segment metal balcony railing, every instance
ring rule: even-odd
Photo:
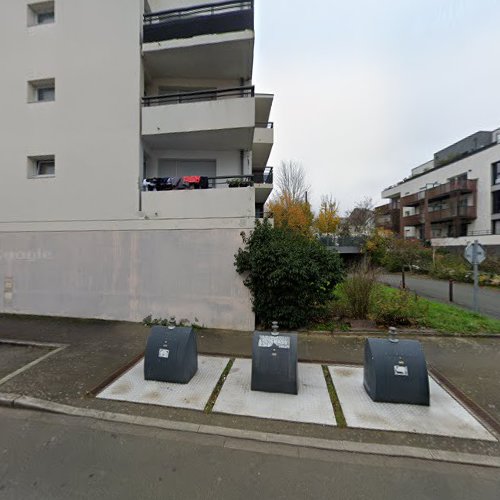
[[[254,172],[252,178],[253,176],[253,179],[256,184],[273,184],[273,167],[268,167],[262,172]]]
[[[233,0],[217,3],[213,3],[178,9],[161,11],[144,15],[143,41],[147,43],[178,39],[189,38],[202,35],[235,32],[254,29],[254,0]]]
[[[235,98],[247,98],[255,96],[255,90],[254,86],[248,86],[244,87],[239,87],[202,91],[171,93],[163,95],[143,97],[143,106],[147,107],[164,105],[188,103]]]
[[[262,128],[273,129],[274,127],[274,123],[272,122],[256,122],[255,126],[258,128]]]

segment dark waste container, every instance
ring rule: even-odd
[[[144,376],[145,380],[150,380],[184,384],[188,383],[196,373],[198,368],[197,349],[196,335],[192,327],[176,327],[172,329],[164,326],[153,326],[147,343],[144,361]]]
[[[275,393],[298,394],[297,371],[298,362],[297,355],[297,334],[282,334],[275,336],[268,332],[255,332],[253,336],[252,367],[251,390]]]
[[[373,401],[380,402],[403,403],[421,405],[430,405],[428,373],[425,357],[420,341],[406,340],[393,341],[386,339],[367,339],[365,343],[364,376],[364,385],[365,389]]]

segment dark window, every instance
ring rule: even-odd
[[[497,163],[492,164],[492,184],[495,185],[500,185],[500,162],[495,162]]]
[[[497,192],[492,193],[492,210],[493,214],[500,214],[500,191],[495,191]]]

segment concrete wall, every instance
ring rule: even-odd
[[[28,221],[114,219],[131,217],[138,210],[138,179],[140,171],[140,111],[141,77],[140,37],[143,6],[143,0],[55,0],[55,24],[27,27],[27,5],[34,0],[2,0],[0,22],[0,59],[2,63],[0,82],[0,166],[2,178],[0,185],[0,221]],[[56,93],[55,102],[27,103],[28,80],[55,78]],[[28,156],[55,155],[56,176],[48,179],[28,179]]]
[[[477,219],[471,222],[469,226],[469,231],[487,231],[491,230],[491,217],[492,213],[491,198],[492,179],[491,178],[491,165],[500,160],[500,144],[499,144],[462,160],[429,172],[414,179],[410,179],[406,182],[385,190],[381,195],[385,198],[392,198],[396,196],[404,196],[418,192],[428,184],[436,182],[441,184],[446,182],[449,178],[466,173],[469,179],[478,179]],[[404,211],[409,210],[405,207]]]
[[[484,236],[474,236],[455,238],[433,238],[431,241],[433,247],[445,247],[451,251],[462,254],[466,246],[473,241],[477,240],[486,248],[488,256],[500,256],[500,235],[488,235]]]
[[[142,210],[145,215],[151,218],[155,217],[173,219],[190,219],[201,218],[206,219],[229,218],[250,218],[255,217],[255,187],[239,188],[228,188],[201,190],[146,192],[142,192]]]
[[[255,98],[231,98],[219,100],[145,107],[142,112],[142,135],[152,135],[214,130],[248,128],[253,128],[255,124]]]
[[[254,316],[251,310],[250,295],[233,265],[234,255],[242,242],[239,229],[215,229],[217,230],[119,231],[0,233],[0,312],[140,321],[147,315],[166,317],[173,315],[210,327],[249,331],[254,328]]]

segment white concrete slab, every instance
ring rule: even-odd
[[[321,366],[302,363],[298,364],[298,373],[299,391],[298,395],[279,394],[251,391],[251,360],[237,358],[225,382],[213,409],[214,412],[221,413],[298,422],[321,424],[335,426],[336,421]]]
[[[144,363],[143,359],[99,393],[98,398],[181,408],[200,410],[204,409],[223,371],[229,362],[229,358],[198,356],[198,372],[188,384],[176,384],[144,380]]]
[[[429,407],[414,405],[373,402],[365,390],[363,384],[363,367],[330,366],[329,368],[343,411],[348,426],[361,428],[455,437],[492,441],[496,441],[495,437],[487,431],[471,413],[457,401],[431,377],[429,377],[431,403]]]

